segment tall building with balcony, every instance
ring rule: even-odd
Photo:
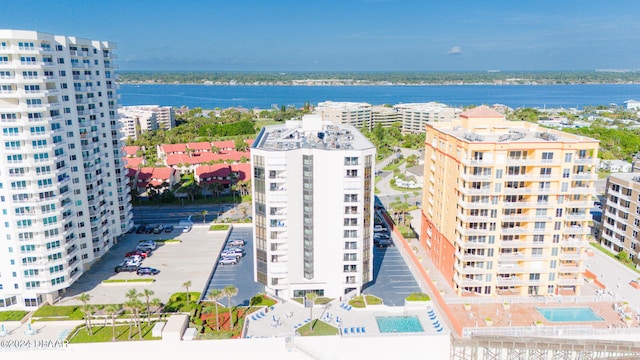
[[[347,102],[340,102],[326,101],[324,102],[320,102],[316,108],[316,113],[321,116],[323,120],[328,121],[336,125],[345,124],[351,125],[358,129],[364,129],[371,130],[372,124],[372,105],[367,103]]]
[[[636,263],[639,263],[639,256],[638,251],[640,251],[639,239],[640,227],[640,174],[636,173],[618,173],[612,175],[607,179],[601,224],[599,229],[600,243],[614,253],[618,253],[624,251],[628,254],[630,259]]]
[[[392,107],[398,112],[399,117],[402,122],[402,133],[421,133],[425,132],[425,125],[430,123],[441,122],[449,122],[457,119],[462,111],[457,108],[451,108],[444,104],[433,102],[426,103],[415,103],[399,104]]]
[[[544,128],[532,123],[505,121],[503,114],[483,106],[463,112],[457,121],[426,124],[424,188],[422,216],[421,242],[434,263],[458,295],[542,295],[568,292],[578,294],[583,283],[585,248],[588,243],[596,173],[598,142],[593,139]]]
[[[309,292],[336,298],[352,292],[360,293],[362,286],[373,279],[372,231],[375,158],[376,148],[351,125],[335,125],[315,115],[307,115],[300,121],[290,121],[283,125],[268,126],[263,128],[251,148],[253,186],[254,220],[255,280],[265,285],[269,293],[284,297],[300,297]]]
[[[151,130],[158,130],[158,123],[156,113],[150,110],[142,109],[136,106],[119,107],[118,111],[120,126],[120,130],[121,140],[125,141],[128,139],[136,140],[144,132]]]
[[[2,245],[0,249],[0,310],[29,309],[57,299],[88,268],[117,242],[119,236],[133,226],[129,192],[123,167],[118,131],[116,85],[114,81],[114,43],[54,35],[32,31],[0,30],[0,182],[0,205],[2,213]]]

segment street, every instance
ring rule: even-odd
[[[224,214],[225,217],[236,218],[241,218],[245,217],[244,213],[240,210],[240,206],[247,208],[247,216],[251,216],[250,204],[238,204],[238,211],[233,211],[235,204],[222,204],[190,205],[182,206],[134,206],[133,211],[135,224],[152,224],[161,222],[166,223],[177,223],[191,216],[194,223],[207,223],[211,222]],[[201,213],[204,210],[208,211],[204,222]]]

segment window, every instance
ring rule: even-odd
[[[551,163],[553,159],[554,153],[552,152],[543,152],[542,155],[542,162],[545,163]]]
[[[358,177],[358,170],[356,169],[350,169],[346,170],[346,177],[350,178],[357,177]]]
[[[345,157],[344,160],[344,165],[358,165],[358,157]]]

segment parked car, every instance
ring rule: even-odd
[[[374,224],[374,232],[387,232],[386,227],[385,227],[381,225],[376,224],[375,226]]]
[[[218,262],[219,265],[233,265],[237,264],[238,260],[236,257],[221,257],[219,261]]]
[[[141,255],[136,255],[138,254],[134,255],[133,255],[125,257],[125,261],[132,261],[141,263],[144,259]]]
[[[136,229],[136,231],[135,229],[136,234],[141,234],[145,232],[146,228],[146,226],[144,225],[139,225]]]
[[[129,257],[131,256],[138,255],[145,259],[149,256],[150,253],[145,251],[139,250],[133,250],[126,253],[125,252],[125,257]]]
[[[192,226],[191,225],[187,225],[182,228],[182,232],[185,233],[190,232],[192,230]]]
[[[384,248],[394,246],[394,244],[392,240],[390,239],[380,239],[376,244],[377,247],[380,248]]]
[[[165,227],[163,226],[165,225],[159,224],[153,228],[153,233],[155,234],[159,234],[164,231]]]
[[[147,226],[145,229],[144,233],[146,234],[150,234],[153,233],[154,227],[152,226]]]
[[[243,255],[245,254],[245,250],[243,248],[237,247],[228,247],[224,249],[223,250],[223,251],[232,252],[241,253]]]
[[[242,253],[239,253],[231,251],[225,251],[221,252],[220,256],[224,258],[227,257],[231,257],[235,258],[239,260],[243,255]]]
[[[151,240],[145,240],[140,242],[139,242],[138,246],[143,246],[153,248],[151,249],[155,250],[157,246],[157,244],[155,241]]]
[[[116,273],[123,272],[132,272],[137,270],[139,266],[139,264],[137,265],[133,264],[129,264],[125,262],[121,263],[115,267],[115,271]]]
[[[156,275],[161,271],[157,269],[150,267],[139,267],[136,271],[137,275],[143,276],[146,275]]]
[[[164,231],[165,233],[169,233],[173,231],[174,230],[174,226],[170,225],[166,227],[165,227]]]
[[[231,240],[226,244],[229,246],[244,246],[246,242],[242,239],[233,239],[235,240]]]

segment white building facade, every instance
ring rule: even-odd
[[[433,102],[426,103],[411,103],[395,105],[393,108],[397,111],[402,122],[402,133],[424,133],[426,130],[425,126],[429,123],[440,122],[449,122],[458,118],[462,110],[457,108],[451,108],[444,104]]]
[[[251,149],[252,162],[255,267],[254,274],[255,280],[265,285],[268,293],[284,297],[302,297],[310,291],[322,296],[339,298],[347,294],[360,293],[362,286],[373,279],[373,255],[372,251],[374,178],[376,149],[354,126],[332,124],[315,115],[307,115],[300,121],[290,121],[283,125],[268,126],[262,129]]]
[[[31,309],[59,297],[91,264],[102,256],[118,241],[118,237],[134,225],[119,139],[113,43],[28,31],[0,30],[0,179],[1,235],[3,244],[0,248],[0,310]]]
[[[128,107],[123,107],[118,109],[118,111],[120,126],[121,140],[133,139],[134,140],[138,139],[142,132],[158,129],[158,124],[156,114],[152,111],[139,108],[135,106]]]
[[[357,129],[365,129],[370,130],[372,126],[372,105],[367,103],[347,102],[340,102],[326,101],[324,102],[320,102],[316,108],[316,113],[321,116],[323,120],[328,121],[336,125],[347,124],[354,126]]]

